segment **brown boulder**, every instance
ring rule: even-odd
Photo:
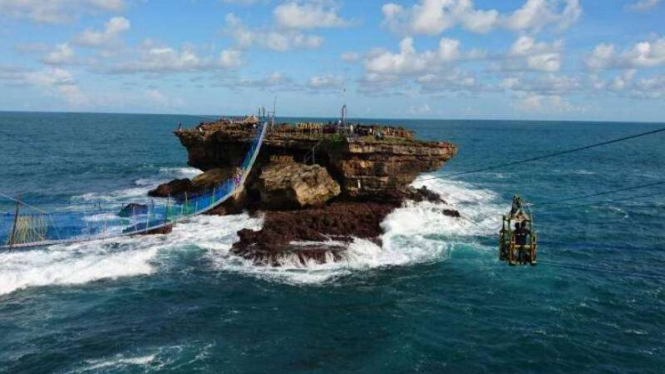
[[[148,192],[148,195],[152,197],[159,197],[163,198],[173,196],[177,196],[192,191],[193,187],[192,181],[186,179],[177,179],[167,183],[163,184],[152,190]]]
[[[258,188],[263,206],[273,209],[290,209],[321,206],[341,193],[341,189],[338,183],[333,179],[325,168],[317,165],[294,164],[272,164],[263,169],[258,179]]]
[[[204,173],[199,175],[192,179],[193,190],[198,191],[211,190],[215,188],[225,181],[231,179],[239,173],[240,169],[238,168],[216,168],[207,171]]]

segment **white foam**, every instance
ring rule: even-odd
[[[291,284],[322,284],[350,274],[357,273],[365,270],[397,266],[405,266],[434,261],[444,261],[450,258],[451,252],[460,244],[482,247],[476,244],[476,238],[495,235],[500,225],[500,216],[503,212],[497,196],[494,192],[477,188],[467,183],[454,181],[428,180],[424,176],[421,181],[414,183],[415,188],[425,186],[441,195],[450,205],[435,204],[427,202],[419,203],[409,203],[390,214],[381,225],[385,233],[381,236],[382,247],[369,240],[356,239],[350,244],[332,240],[318,243],[306,242],[291,243],[297,247],[305,247],[315,245],[319,247],[347,247],[346,251],[341,252],[342,260],[335,259],[332,253],[328,253],[323,263],[312,260],[305,262],[295,254],[288,254],[279,258],[279,267],[257,266],[250,261],[238,258],[229,254],[232,243],[227,241],[225,245],[210,253],[211,262],[220,270],[236,272]],[[461,219],[443,215],[443,209],[458,209],[465,218]],[[260,229],[260,224],[256,223],[252,229]]]
[[[142,247],[115,252],[108,249],[109,246],[98,242],[91,242],[81,244],[53,246],[38,250],[18,251],[0,254],[0,295],[31,287],[53,285],[61,285],[82,284],[97,280],[109,278],[113,279],[122,277],[151,274],[154,270],[151,261],[156,255],[159,249],[152,247]],[[136,241],[136,239],[125,239],[125,241]]]
[[[333,240],[315,244],[333,247],[346,246],[340,262],[330,252],[323,263],[312,260],[304,264],[297,255],[286,255],[279,259],[280,267],[258,266],[251,261],[230,254],[231,247],[238,240],[237,231],[244,229],[260,230],[262,218],[252,218],[246,214],[234,216],[197,216],[177,225],[170,235],[118,239],[112,242],[121,244],[122,250],[109,244],[91,243],[53,247],[43,250],[0,254],[0,295],[29,287],[51,285],[80,284],[106,278],[115,278],[151,274],[160,270],[159,255],[164,252],[179,251],[193,247],[201,249],[213,268],[225,272],[232,272],[292,284],[322,284],[347,275],[373,269],[447,260],[455,248],[461,244],[482,247],[476,244],[478,238],[496,235],[505,205],[494,192],[462,182],[434,180],[423,177],[414,183],[415,188],[425,186],[441,195],[451,205],[424,203],[409,203],[390,214],[383,222],[382,247],[369,240],[355,239],[351,244]],[[444,216],[443,209],[458,209],[464,219]],[[307,247],[316,243],[298,242],[295,246]]]

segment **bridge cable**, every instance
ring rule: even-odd
[[[421,181],[426,180],[455,178],[461,176],[488,171],[510,166],[537,161],[574,153],[612,144],[643,137],[665,132],[665,128],[661,128],[659,129],[623,137],[611,140],[580,147],[557,152],[531,158],[499,164],[477,169],[465,171],[443,176],[436,176],[420,179]]]

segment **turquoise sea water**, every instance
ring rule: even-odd
[[[350,246],[347,260],[336,264],[302,266],[287,262],[279,269],[261,268],[228,255],[238,229],[261,227],[261,220],[244,215],[228,217],[200,217],[177,227],[171,235],[52,247],[44,249],[0,254],[0,373],[540,373],[660,373],[665,363],[665,194],[592,206],[573,205],[659,193],[658,187],[534,209],[541,242],[539,267],[510,268],[496,259],[496,232],[515,192],[536,203],[664,181],[665,136],[657,135],[571,155],[459,178],[415,182],[438,191],[467,218],[459,221],[441,215],[442,205],[409,204],[385,218],[383,248],[359,239]],[[203,119],[189,116],[0,113],[0,142],[0,191],[42,206],[65,202],[115,201],[145,198],[145,191],[164,180],[196,175],[197,171],[186,166],[186,152],[171,132],[179,122],[191,127]],[[420,138],[452,141],[460,146],[459,156],[437,174],[441,176],[660,128],[662,124],[457,121],[403,121],[392,121],[416,130]],[[12,210],[12,204],[0,198],[0,212]]]

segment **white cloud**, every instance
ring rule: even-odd
[[[87,104],[91,101],[87,96],[82,93],[75,81],[73,74],[66,70],[59,68],[52,68],[46,70],[30,72],[25,75],[25,82],[39,87],[43,89],[45,93],[58,97],[63,97],[69,105],[79,107]]]
[[[582,10],[579,0],[527,0],[523,6],[510,15],[502,15],[495,9],[485,10],[476,9],[473,0],[422,0],[408,9],[396,3],[385,4],[382,9],[385,25],[395,32],[410,35],[437,35],[449,29],[459,26],[469,31],[477,33],[487,33],[498,27],[519,31],[538,31],[547,26],[553,25],[560,29],[568,28],[580,18]]]
[[[131,25],[130,21],[123,17],[113,17],[105,25],[105,29],[102,31],[96,31],[89,29],[86,30],[80,35],[75,38],[76,43],[83,46],[96,47],[104,46],[108,44],[117,42],[119,36],[124,32],[130,29]]]
[[[140,49],[138,59],[132,61],[115,64],[106,69],[106,72],[120,74],[147,73],[163,74],[170,73],[189,72],[233,68],[238,67],[242,65],[242,55],[240,51],[234,50],[223,50],[218,59],[211,56],[201,56],[195,47],[187,45],[177,49],[167,46],[159,46],[150,41],[145,41]]]
[[[241,78],[235,81],[229,82],[228,86],[232,88],[255,88],[268,91],[289,91],[302,90],[301,86],[297,84],[290,78],[279,72],[274,72],[271,74],[262,78]]]
[[[240,5],[246,6],[251,5],[258,3],[266,3],[270,0],[219,0],[222,1],[220,2],[225,4]]]
[[[584,111],[584,107],[577,107],[564,98],[558,95],[547,96],[535,94],[528,94],[521,98],[516,107],[521,111],[529,113],[538,113],[553,114],[577,111]]]
[[[616,91],[622,91],[626,89],[633,81],[635,77],[636,70],[627,70],[622,74],[618,75],[613,79],[611,84],[611,88]]]
[[[633,3],[629,4],[628,4],[623,8],[626,10],[636,12],[645,12],[650,10],[654,8],[660,4],[661,0],[640,0]]]
[[[341,18],[338,14],[338,10],[334,3],[322,0],[314,1],[292,1],[284,3],[276,7],[273,13],[278,26],[287,29],[301,29],[330,28],[343,27],[348,26],[348,22]]]
[[[225,68],[237,68],[242,66],[243,64],[242,56],[242,52],[238,50],[223,50],[220,55],[220,65]]]
[[[396,53],[384,50],[377,50],[370,52],[364,62],[365,68],[368,73],[396,75],[407,75],[421,73],[434,70],[448,63],[468,58],[474,58],[479,57],[482,53],[475,51],[464,54],[460,49],[461,43],[455,39],[441,38],[438,49],[425,51],[421,53],[417,52],[413,44],[413,38],[404,38],[400,44],[400,51]]]
[[[534,37],[526,36],[521,36],[513,44],[509,53],[509,57],[516,57],[523,58],[527,69],[548,72],[554,72],[560,70],[562,63],[562,56],[563,42],[560,40],[550,43],[542,42],[537,42]]]
[[[185,105],[184,99],[180,98],[172,98],[155,88],[150,88],[144,92],[144,98],[154,107],[168,108],[177,107],[181,107]]]
[[[594,50],[585,60],[587,67],[592,70],[609,69],[615,68],[622,69],[650,68],[665,65],[665,37],[661,37],[653,40],[640,42],[631,47],[618,54],[614,45],[606,44],[600,44]]]
[[[416,116],[418,116],[427,115],[432,113],[432,110],[428,103],[422,103],[424,104],[410,106],[409,110],[409,114]]]
[[[360,60],[361,59],[361,55],[359,53],[355,52],[346,52],[341,55],[341,59],[346,62],[356,62]]]
[[[420,2],[407,9],[400,5],[392,3],[385,4],[382,9],[385,25],[399,33],[414,34],[437,35],[448,29],[460,25],[471,32],[485,33],[491,30],[498,20],[499,14],[496,10],[483,11],[474,9],[473,0],[420,0]]]
[[[519,93],[529,93],[536,94],[540,96],[567,95],[576,91],[581,91],[586,88],[579,78],[561,75],[551,74],[542,75],[542,74],[527,76],[520,74],[521,75],[507,77],[501,82],[501,87],[506,90]]]
[[[508,29],[517,30],[531,30],[538,31],[547,26],[554,25],[561,29],[565,29],[573,25],[582,16],[582,8],[579,0],[528,0],[523,6],[505,19],[504,24]]]
[[[75,62],[75,52],[73,48],[67,43],[63,43],[55,46],[54,49],[43,58],[42,61],[43,62],[50,65],[60,65],[71,64]]]
[[[325,40],[320,36],[302,33],[298,31],[290,30],[281,31],[266,29],[257,29],[248,27],[235,15],[231,13],[226,15],[225,20],[226,26],[225,33],[231,36],[235,41],[238,48],[242,49],[249,48],[255,45],[275,51],[284,52],[294,49],[315,49],[321,47]]]
[[[306,85],[311,89],[318,90],[335,90],[340,89],[344,87],[344,79],[339,76],[331,74],[325,74],[311,77]]]
[[[443,71],[439,73],[430,73],[417,77],[416,82],[422,87],[422,92],[427,93],[458,92],[469,92],[492,91],[496,89],[487,84],[483,84],[470,72],[457,68]]]
[[[16,18],[28,19],[34,22],[43,23],[64,23],[73,21],[85,13],[104,11],[105,12],[119,12],[126,8],[126,0],[0,0],[0,15]]]

